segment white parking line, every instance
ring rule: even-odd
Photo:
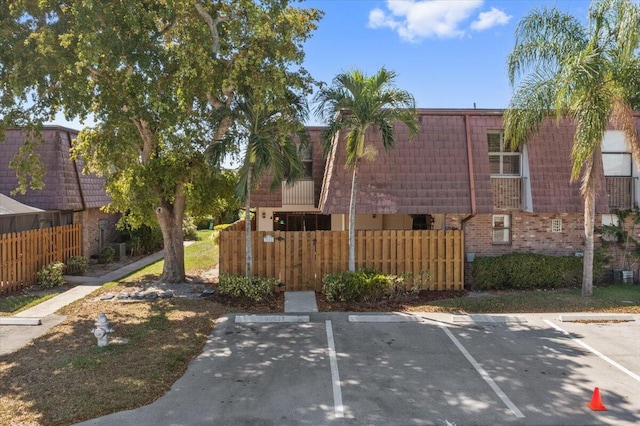
[[[599,357],[605,361],[609,363],[634,379],[640,382],[640,376],[632,372],[618,363],[587,344],[576,338],[570,333],[548,320],[544,320],[545,324],[546,323],[555,329],[568,336],[575,342]]]
[[[393,323],[416,322],[423,322],[422,318],[417,317],[410,314],[385,314],[363,315],[359,315],[349,315],[347,320],[351,323]]]
[[[309,315],[268,315],[252,314],[250,315],[238,315],[234,318],[236,323],[305,323],[309,322]]]
[[[342,398],[339,373],[332,328],[331,320],[326,320],[326,330],[331,370],[333,390],[335,413],[335,418],[344,418],[344,408]]]
[[[452,333],[444,326],[439,326],[447,335],[480,375],[496,394],[517,418],[525,418],[523,414],[508,397],[482,367],[464,347]]]

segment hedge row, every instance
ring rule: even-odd
[[[513,253],[494,257],[477,257],[473,263],[473,274],[474,280],[479,290],[520,289],[545,288],[576,287],[581,285],[583,270],[583,258],[574,256],[555,256],[527,253]],[[604,272],[604,263],[600,256],[596,255],[594,262],[594,282],[597,282]]]

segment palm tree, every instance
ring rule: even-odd
[[[600,188],[598,184],[602,168],[601,145],[607,125],[623,131],[636,165],[640,163],[640,145],[633,118],[633,101],[637,96],[637,77],[640,73],[640,62],[636,53],[640,36],[640,6],[629,0],[602,0],[591,3],[588,26],[584,26],[575,18],[553,8],[535,9],[520,21],[516,30],[516,44],[508,59],[508,74],[515,91],[504,117],[505,139],[512,147],[519,147],[535,132],[546,117],[568,118],[575,124],[575,131],[571,156],[572,167],[571,182],[581,180],[581,194],[584,199],[584,222],[585,242],[582,296],[592,295],[593,274],[595,198]]]
[[[289,182],[301,176],[303,169],[298,153],[298,146],[308,144],[308,136],[303,122],[307,115],[307,106],[305,101],[294,92],[288,91],[282,94],[268,93],[257,95],[252,91],[248,91],[236,105],[237,124],[246,141],[236,194],[245,204],[246,254],[246,276],[250,278],[252,269],[251,218],[250,212],[252,187],[264,173],[272,172],[271,189],[275,189],[284,181]]]
[[[325,155],[329,152],[334,142],[339,143],[337,136],[344,130],[348,132],[346,138],[346,167],[352,169],[352,178],[349,213],[349,271],[355,271],[355,214],[358,166],[359,161],[364,158],[372,160],[376,157],[377,153],[372,145],[365,142],[365,134],[370,127],[380,129],[384,149],[389,150],[395,146],[394,126],[397,120],[403,123],[408,127],[410,139],[417,135],[419,128],[414,98],[409,92],[396,88],[394,82],[397,73],[382,68],[376,74],[368,76],[356,69],[336,75],[331,86],[320,89],[315,98],[318,103],[316,114],[329,125],[322,135],[325,147]]]

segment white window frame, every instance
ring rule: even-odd
[[[557,218],[551,220],[551,232],[554,233],[561,233],[563,228],[563,224],[562,219]]]
[[[511,151],[505,148],[504,137],[504,132],[500,131],[489,131],[487,134],[487,144],[489,157],[499,157],[500,169],[498,173],[491,173],[491,177],[522,177],[523,170],[522,153],[519,151]],[[517,157],[519,161],[518,170],[520,171],[516,174],[512,173],[504,173],[504,157]],[[499,135],[500,142],[499,145],[499,151],[491,151],[489,145],[489,139],[490,135]]]
[[[512,240],[512,228],[511,215],[507,214],[493,214],[492,217],[492,244],[510,244]]]

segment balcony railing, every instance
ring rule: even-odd
[[[501,209],[524,209],[523,196],[523,185],[524,179],[521,177],[491,177],[491,183],[494,208]]]
[[[606,190],[608,197],[609,208],[612,210],[618,209],[622,210],[632,208],[635,202],[634,191],[635,177],[629,177],[607,176],[605,179]]]
[[[314,206],[315,199],[314,188],[314,182],[311,180],[301,180],[289,185],[285,183],[282,184],[282,205],[301,205]]]

